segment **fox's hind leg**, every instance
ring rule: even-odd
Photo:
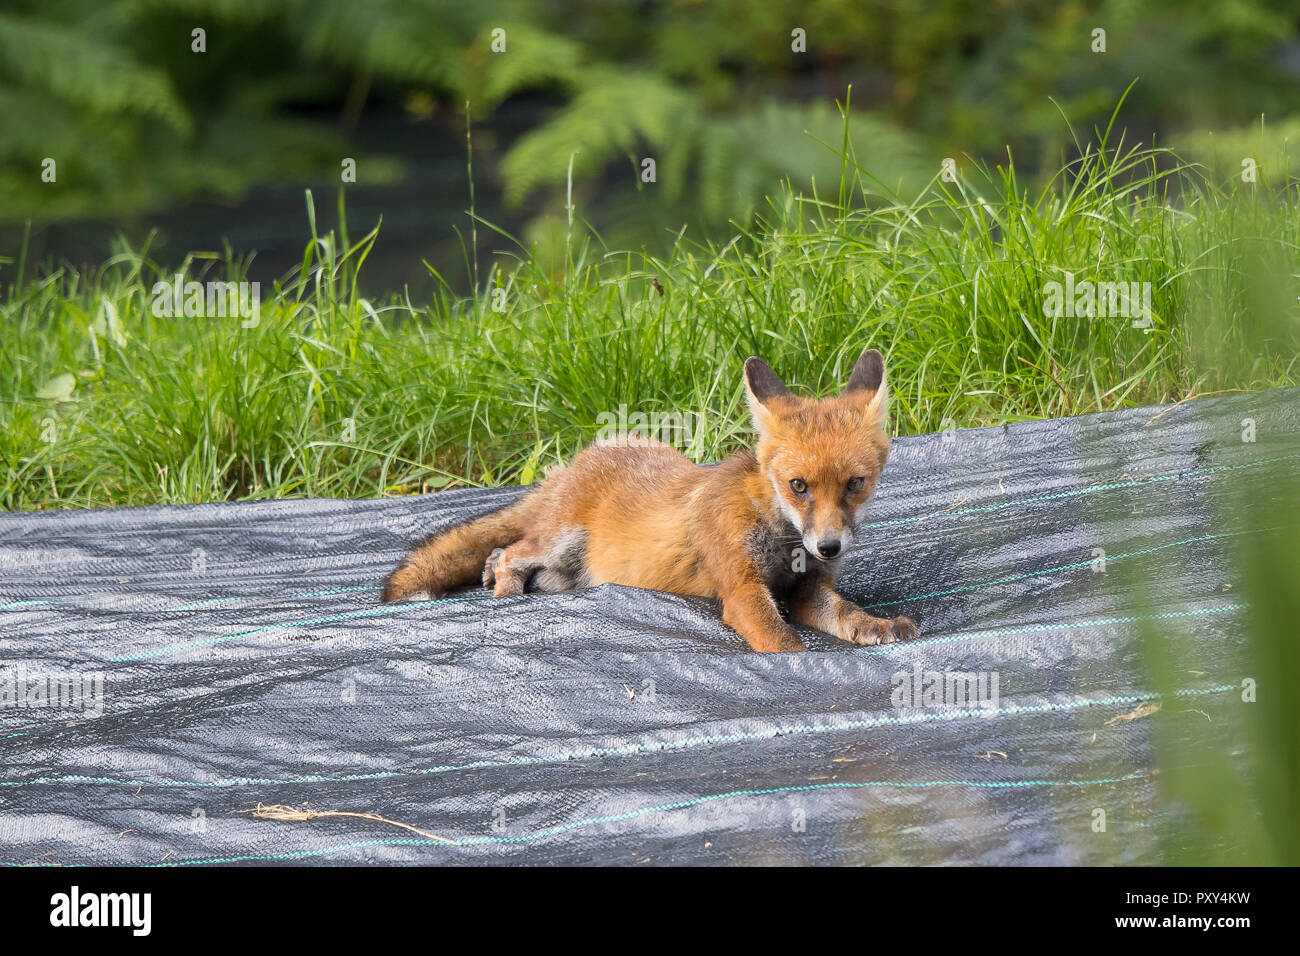
[[[586,532],[566,530],[545,543],[527,538],[507,547],[494,550],[487,559],[483,573],[483,585],[492,589],[496,596],[518,595],[526,591],[552,593],[568,591],[585,584],[586,578],[585,553]]]
[[[498,547],[489,554],[485,562],[482,574],[482,583],[485,588],[490,589],[494,587],[496,579],[496,573],[499,560],[506,549]]]
[[[525,539],[504,548],[499,548],[492,552],[485,564],[483,579],[485,587],[491,587],[496,597],[520,595],[530,588],[530,582],[546,571],[547,549],[536,541]]]
[[[486,560],[483,573],[483,585],[492,589],[495,596],[499,597],[523,594],[529,578],[540,565],[538,561],[539,550],[536,544],[525,539],[507,547],[495,549]]]

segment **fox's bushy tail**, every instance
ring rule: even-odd
[[[435,598],[454,588],[481,581],[484,564],[493,550],[510,545],[523,537],[527,526],[532,495],[499,510],[435,534],[414,547],[401,564],[388,578],[383,589],[382,600],[386,602],[404,600],[422,591]]]

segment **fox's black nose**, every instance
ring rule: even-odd
[[[841,543],[839,539],[826,539],[818,542],[817,547],[819,554],[825,558],[832,558],[838,555],[841,549]]]

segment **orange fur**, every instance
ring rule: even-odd
[[[481,578],[498,595],[564,590],[610,583],[721,600],[724,620],[758,651],[796,651],[805,649],[777,605],[783,600],[794,620],[855,643],[872,644],[916,635],[916,625],[906,618],[880,619],[867,614],[833,591],[839,564],[887,458],[889,443],[885,430],[887,391],[880,353],[864,352],[842,394],[820,400],[794,396],[762,361],[752,357],[745,365],[746,393],[759,437],[755,450],[737,453],[716,466],[697,466],[668,445],[648,440],[591,445],[514,505],[433,537],[413,550],[386,583],[383,600],[399,600],[425,593],[433,597]]]

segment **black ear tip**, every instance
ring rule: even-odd
[[[787,388],[779,377],[764,360],[756,356],[752,356],[745,360],[744,371],[746,383],[755,397],[760,400],[789,392]]]
[[[845,387],[845,391],[873,391],[879,388],[884,376],[884,362],[883,355],[876,349],[872,348],[863,351],[857,361]]]

